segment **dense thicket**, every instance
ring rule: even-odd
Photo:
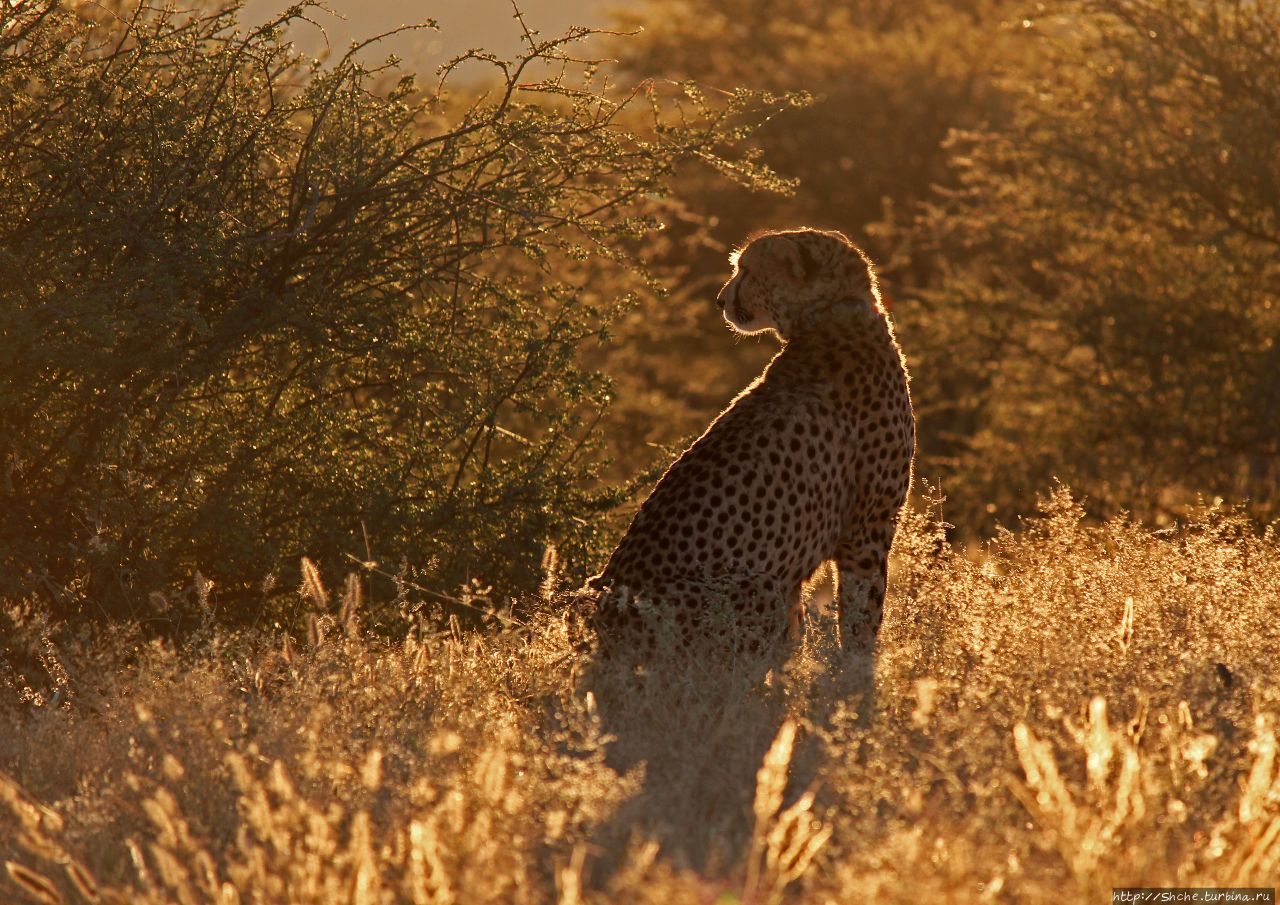
[[[938,367],[918,384],[926,404],[949,405],[964,413],[962,437],[948,446],[961,458],[967,496],[1008,513],[1056,474],[1090,493],[1096,505],[1159,517],[1197,493],[1250,500],[1259,514],[1274,515],[1280,487],[1280,129],[1280,6],[1220,0],[1210,3],[1101,0],[1056,6],[1022,30],[1039,49],[1037,73],[1016,84],[1016,115],[1006,129],[955,137],[952,160],[963,187],[929,206],[914,233],[919,254],[931,256],[944,275],[910,312]]]
[[[749,182],[760,170],[719,156],[743,126],[744,93],[705,100],[656,88],[620,96],[565,50],[584,32],[549,41],[528,33],[524,53],[510,62],[477,52],[454,62],[427,88],[366,63],[356,48],[325,66],[301,58],[281,36],[303,8],[248,34],[236,31],[236,6],[178,10],[128,2],[108,7],[29,0],[0,8],[0,506],[0,594],[44,594],[71,611],[150,614],[138,601],[164,609],[178,599],[156,593],[190,581],[189,598],[239,606],[305,553],[337,568],[350,555],[394,572],[406,561],[422,568],[424,583],[448,590],[475,576],[502,586],[529,586],[548,542],[579,551],[591,538],[602,495],[593,489],[594,426],[606,397],[603,382],[574,363],[580,347],[646,279],[626,248],[655,223],[645,216],[677,161],[695,158]],[[451,88],[480,81],[492,85],[483,95]]]

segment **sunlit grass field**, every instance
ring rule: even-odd
[[[1280,885],[1280,627],[1280,3],[1243,0],[644,0],[625,4],[471,2],[479,34],[449,24],[448,5],[359,0],[347,34],[315,32],[323,7],[234,0],[0,0],[0,903],[772,904],[1109,902],[1112,887]],[[661,643],[640,672],[596,655],[571,602],[658,474],[761,369],[776,346],[733,339],[716,298],[745,235],[800,226],[841,229],[872,258],[910,368],[917,439],[917,493],[895,542],[885,620],[874,664],[841,654],[825,576],[810,583],[804,638],[766,653],[725,658],[742,628],[708,615],[710,645],[690,656]],[[379,36],[378,6],[410,25]]]
[[[1092,527],[1063,489],[1017,531],[963,554],[947,545],[937,508],[910,514],[899,536],[873,695],[842,662],[819,582],[805,641],[784,660],[659,660],[638,677],[575,650],[552,574],[527,618],[499,633],[413,631],[387,641],[363,632],[359,580],[317,605],[310,639],[213,629],[188,648],[102,633],[31,650],[41,675],[8,676],[0,738],[0,857],[8,866],[2,898],[50,902],[770,903],[1108,901],[1113,885],[1272,886],[1280,872],[1280,776],[1277,772],[1280,542],[1227,512],[1209,508],[1160,533],[1121,520]]]

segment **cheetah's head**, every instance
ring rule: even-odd
[[[811,329],[830,329],[841,319],[879,316],[882,311],[876,278],[864,253],[839,232],[804,229],[764,232],[751,236],[743,248],[732,255],[733,274],[718,295],[726,320],[736,330],[747,335],[773,330],[784,341]]]

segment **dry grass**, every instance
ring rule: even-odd
[[[359,584],[350,582],[304,641],[213,635],[196,651],[101,636],[34,650],[53,695],[10,672],[0,740],[0,860],[8,863],[3,894],[38,901],[183,902],[663,903],[1100,901],[1112,885],[1271,885],[1280,874],[1280,779],[1277,774],[1280,542],[1217,510],[1200,513],[1182,530],[1156,535],[1124,522],[1086,528],[1068,495],[1056,493],[1041,518],[971,558],[950,550],[930,517],[913,515],[901,535],[873,702],[861,671],[841,663],[830,618],[815,613],[804,645],[785,663],[670,660],[637,677],[577,658],[554,606],[525,626],[494,635],[412,635],[398,644],[368,639],[358,628]],[[302,590],[318,606],[331,604],[313,569]]]

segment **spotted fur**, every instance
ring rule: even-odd
[[[733,274],[718,296],[729,325],[743,333],[773,332],[784,345],[767,368],[666,472],[639,511],[601,574],[589,584],[596,608],[592,621],[602,644],[639,651],[651,640],[655,622],[665,620],[686,643],[709,629],[708,612],[728,613],[753,636],[776,639],[799,631],[801,585],[827,560],[835,560],[838,572],[838,612],[842,643],[848,650],[871,651],[882,617],[889,551],[910,482],[915,432],[905,366],[867,258],[840,233],[804,229],[759,234],[731,259]]]

